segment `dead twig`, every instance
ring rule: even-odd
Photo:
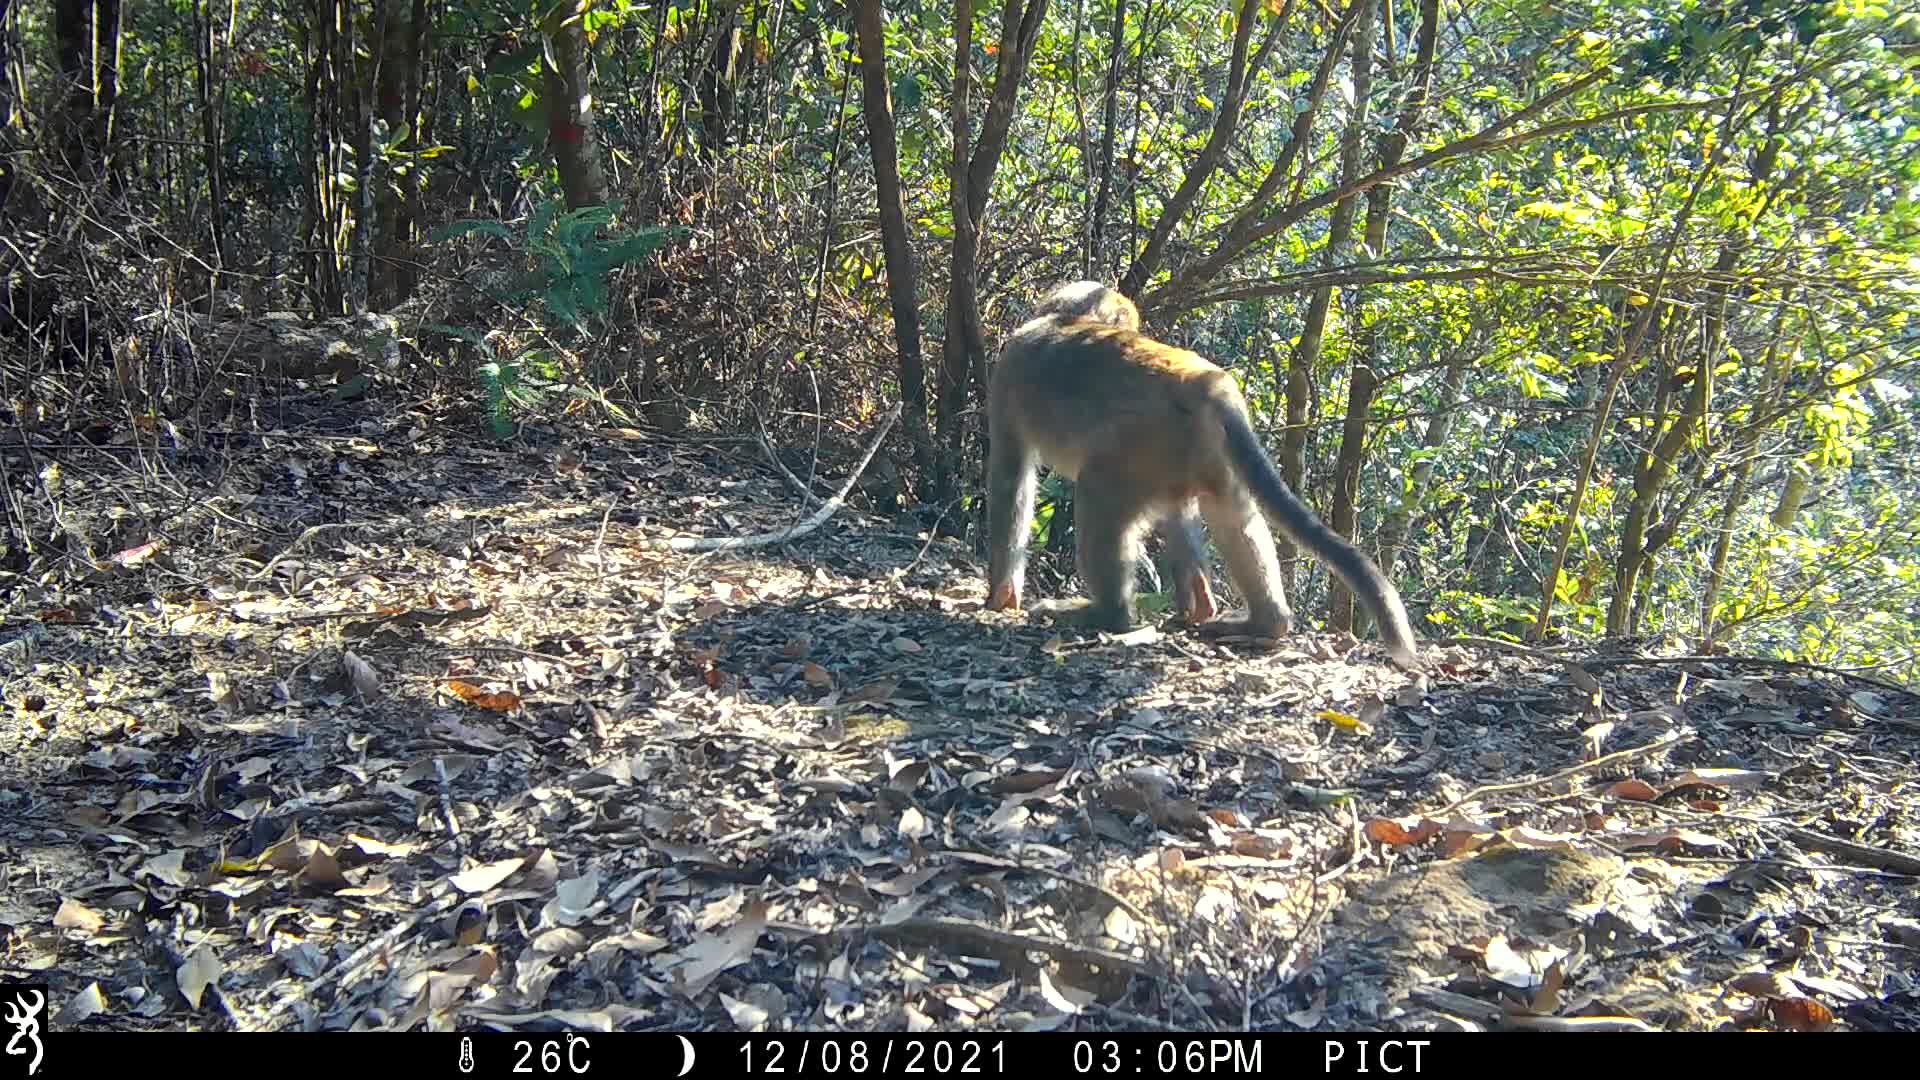
[[[862,474],[900,414],[901,406],[897,403],[888,413],[862,459],[833,498],[824,503],[818,511],[803,521],[787,528],[764,533],[729,538],[681,537],[663,540],[640,540],[636,546],[649,549],[664,549],[680,552],[721,553],[760,547],[792,540],[814,531],[843,506],[846,498]]]
[[[1856,843],[1800,827],[1793,827],[1786,830],[1788,836],[1801,846],[1841,856],[1856,864],[1907,875],[1920,876],[1920,857]]]
[[[1476,788],[1444,807],[1426,815],[1430,817],[1441,817],[1488,795],[1520,791],[1547,785],[1587,772],[1669,749],[1691,739],[1692,735],[1670,732],[1652,742],[1641,746],[1632,747],[1580,763],[1546,776],[1505,783],[1486,785]]]

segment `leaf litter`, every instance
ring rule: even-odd
[[[981,566],[964,547],[848,508],[801,540],[733,555],[684,557],[642,543],[668,535],[753,533],[792,522],[800,506],[760,462],[696,440],[571,440],[533,429],[514,450],[463,443],[457,428],[363,415],[346,436],[318,428],[234,436],[171,465],[172,490],[68,485],[65,544],[100,547],[6,582],[0,636],[7,720],[0,724],[0,918],[12,971],[52,982],[62,1023],[124,1028],[436,1030],[483,1027],[970,1030],[1208,1029],[1860,1029],[1920,1027],[1911,888],[1920,868],[1916,699],[1894,688],[1728,657],[1680,666],[1629,648],[1551,656],[1461,643],[1430,645],[1426,672],[1394,672],[1373,647],[1304,632],[1265,652],[1150,625],[1128,636],[1079,635],[980,609]],[[132,457],[122,446],[39,451],[113,475]],[[127,540],[116,529],[130,512],[166,533]]]

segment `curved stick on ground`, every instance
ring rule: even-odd
[[[765,533],[725,538],[681,537],[664,540],[643,540],[638,546],[649,549],[665,549],[681,552],[726,552],[768,545],[794,539],[816,530],[844,505],[844,500],[858,481],[901,412],[901,405],[896,403],[887,414],[857,467],[853,470],[839,491],[808,518],[788,528]]]

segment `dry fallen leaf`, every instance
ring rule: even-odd
[[[1615,783],[1607,788],[1605,794],[1611,797],[1633,801],[1652,801],[1658,798],[1661,792],[1645,780],[1637,778],[1631,778]]]
[[[105,919],[97,912],[75,900],[67,899],[62,901],[54,916],[53,924],[56,928],[81,930],[89,935],[97,934],[105,925]]]
[[[1420,843],[1441,831],[1442,826],[1431,820],[1422,818],[1412,823],[1412,829],[1393,819],[1375,818],[1365,824],[1364,833],[1369,840],[1391,847],[1399,847]]]
[[[444,684],[446,689],[464,702],[479,708],[502,713],[512,713],[523,707],[519,696],[511,692],[487,692],[472,684],[462,680],[450,680]]]
[[[1032,793],[1059,782],[1067,775],[1067,769],[1016,772],[997,777],[986,785],[987,792],[1000,795]]]
[[[195,948],[175,971],[177,986],[192,1008],[196,1010],[200,1008],[202,997],[207,988],[217,982],[224,969],[223,964],[210,946],[204,943]]]
[[[342,653],[342,666],[356,692],[363,701],[374,701],[380,694],[380,682],[376,670],[367,662],[349,650]]]
[[[62,1028],[72,1027],[107,1011],[109,1003],[98,982],[93,982],[73,996],[53,1019],[55,1025]]]
[[[477,866],[452,876],[449,881],[456,889],[466,893],[480,893],[488,891],[505,881],[524,864],[525,858],[515,857]]]
[[[1818,1001],[1805,997],[1774,998],[1768,1002],[1768,1007],[1775,1021],[1790,1030],[1804,1032],[1824,1030],[1836,1021],[1831,1011]]]
[[[689,999],[699,997],[720,973],[749,959],[767,920],[768,907],[765,901],[756,901],[746,907],[740,921],[723,933],[701,936],[676,955],[679,963],[673,970],[673,977],[679,991]]]

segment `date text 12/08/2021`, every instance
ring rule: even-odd
[[[1206,1076],[1258,1075],[1270,1066],[1294,1070],[1319,1066],[1326,1074],[1372,1072],[1417,1074],[1423,1071],[1428,1039],[1330,1038],[1294,1033],[1283,1036],[1191,1037],[1134,1035],[1087,1037],[1036,1034],[1002,1037],[884,1035],[876,1037],[743,1036],[731,1049],[732,1062],[750,1074],[945,1075],[1003,1075],[1035,1068],[1088,1076],[1191,1074]]]

